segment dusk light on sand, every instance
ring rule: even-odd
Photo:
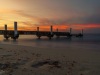
[[[100,75],[100,0],[0,0],[0,75]]]

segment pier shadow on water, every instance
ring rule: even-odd
[[[3,42],[14,44],[18,44],[18,40],[13,40],[7,39],[3,39]]]
[[[3,42],[9,42],[10,40],[9,39],[7,40],[8,39],[3,39]]]

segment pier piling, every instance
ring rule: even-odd
[[[82,30],[82,36],[83,34],[83,28]]]
[[[39,27],[37,27],[37,32],[39,32]]]
[[[51,36],[53,33],[53,26],[51,26],[50,28]]]
[[[19,35],[17,28],[17,22],[14,22],[14,31],[10,36],[11,38],[15,40],[18,39]]]
[[[56,30],[57,34],[56,37],[59,38],[60,37],[58,31],[58,27]]]
[[[5,31],[7,31],[7,25],[5,23]]]
[[[8,41],[9,35],[7,29],[7,25],[5,23],[4,30],[5,28],[4,35],[4,39],[5,37]]]
[[[17,28],[17,22],[14,22],[14,35],[15,37],[18,33]]]
[[[58,33],[58,28],[56,30]]]
[[[50,34],[48,36],[50,40],[53,36],[53,26],[51,24],[50,29]]]
[[[70,28],[70,34],[72,34],[72,28]]]
[[[37,31],[36,36],[37,34],[38,39],[40,39],[41,35],[39,32],[39,27],[37,27]]]

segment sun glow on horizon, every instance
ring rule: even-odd
[[[95,29],[92,31],[96,32],[95,30],[99,28],[100,28],[100,11],[97,10],[100,10],[96,7],[99,6],[100,6],[99,1],[100,0],[93,1],[89,1],[90,4],[86,3],[88,2],[83,0],[84,1],[77,0],[79,1],[69,0],[43,0],[45,1],[39,0],[40,1],[36,0],[1,0],[0,5],[0,31],[2,28],[2,30],[4,29],[4,25],[7,24],[9,30],[13,30],[13,22],[16,21],[18,22],[18,29],[21,30],[28,30],[32,31],[37,29],[39,26],[41,31],[46,31],[50,30],[50,27],[52,24],[55,32],[58,27],[59,31],[66,31],[70,29],[68,28],[72,28],[76,30],[80,30],[82,29],[86,30]],[[91,6],[93,8],[91,8],[87,6]],[[96,4],[93,3],[95,2]],[[85,2],[85,7],[84,5]],[[79,5],[80,4],[82,5]]]

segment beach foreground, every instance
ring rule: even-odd
[[[81,48],[73,47],[75,48],[70,48],[70,47],[66,49],[64,48],[41,48],[33,47],[23,46],[13,45],[1,44],[0,47],[0,75],[100,75],[100,52],[96,51],[92,51],[91,49]]]

